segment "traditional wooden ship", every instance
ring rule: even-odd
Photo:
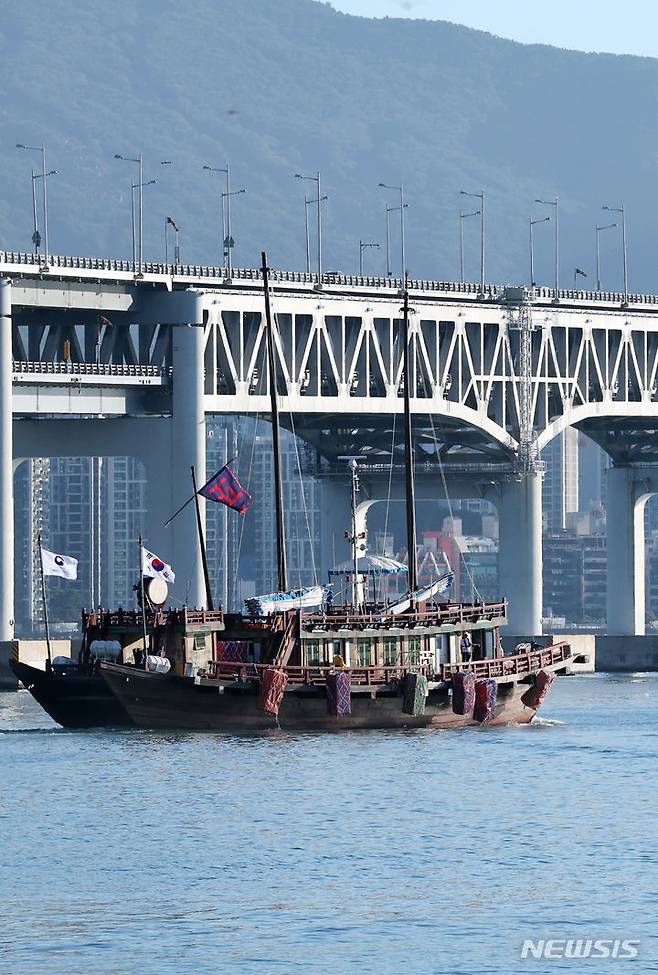
[[[136,670],[140,668],[164,669],[161,661],[179,658],[178,647],[184,657],[191,645],[195,645],[198,652],[213,653],[215,635],[224,629],[223,611],[198,611],[185,609],[164,609],[151,602],[146,594],[146,614],[139,611],[103,611],[82,613],[82,642],[77,659],[58,655],[47,659],[43,669],[20,660],[16,649],[9,663],[17,678],[54,720],[66,728],[78,729],[105,726],[119,727],[133,724],[132,720],[99,672],[103,660],[122,663]],[[148,654],[144,652],[144,622],[148,633]]]
[[[356,520],[357,460],[352,457],[352,601],[350,606],[309,605],[316,587],[290,592],[287,582],[285,539],[276,383],[270,380],[279,591],[250,604],[250,613],[224,615],[221,631],[202,610],[194,622],[199,634],[186,629],[184,636],[166,647],[171,667],[167,673],[119,662],[100,661],[100,674],[131,720],[139,727],[250,732],[275,729],[336,731],[346,729],[494,725],[530,722],[544,700],[556,673],[566,668],[572,652],[565,642],[541,649],[528,644],[507,655],[501,646],[500,627],[506,623],[506,603],[453,603],[436,601],[451,579],[449,573],[422,589],[417,579],[414,466],[409,386],[408,296],[405,289],[402,323],[408,561],[408,592],[393,604],[366,603],[359,562]],[[269,296],[266,254],[262,263],[270,377],[275,376],[273,326]]]

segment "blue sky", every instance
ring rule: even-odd
[[[363,16],[411,17],[452,21],[527,43],[537,42],[581,50],[658,56],[658,2],[654,0],[626,0],[622,3],[605,0],[533,0],[421,0],[331,0],[332,6],[345,12]]]

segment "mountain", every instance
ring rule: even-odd
[[[526,46],[448,23],[399,19],[370,20],[346,15],[313,0],[112,0],[51,0],[47,3],[5,4],[0,29],[1,128],[0,247],[29,250],[31,233],[30,165],[40,166],[39,154],[14,149],[16,142],[48,145],[48,165],[59,172],[49,180],[51,251],[106,256],[130,255],[130,182],[137,168],[112,157],[144,152],[144,179],[159,181],[144,189],[146,258],[163,258],[164,218],[170,213],[181,226],[182,258],[196,263],[216,262],[220,248],[219,203],[222,176],[201,169],[231,162],[233,186],[248,192],[233,198],[234,263],[255,265],[264,246],[274,265],[301,268],[305,265],[303,193],[315,187],[293,177],[321,170],[325,207],[325,270],[357,270],[359,239],[383,244],[364,254],[366,271],[384,270],[384,209],[397,199],[377,184],[404,181],[407,198],[407,262],[411,275],[454,278],[458,275],[458,210],[466,202],[458,190],[487,191],[487,278],[521,282],[528,278],[528,217],[550,213],[532,200],[560,196],[562,281],[570,284],[576,264],[586,270],[594,287],[594,226],[611,222],[600,206],[626,204],[631,288],[656,291],[658,135],[658,61]],[[622,262],[619,231],[602,234],[604,286],[619,286]],[[537,277],[552,283],[552,226],[536,227]],[[478,279],[478,220],[466,223],[467,277]],[[392,225],[392,264],[399,267],[397,226]]]

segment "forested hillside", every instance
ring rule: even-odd
[[[560,196],[564,282],[571,280],[575,263],[594,276],[594,226],[603,221],[600,205],[625,203],[628,213],[631,287],[657,290],[658,61],[647,59],[584,54],[517,44],[447,23],[355,18],[312,0],[128,0],[53,0],[47,3],[5,3],[0,24],[1,133],[0,246],[28,249],[31,235],[30,165],[40,158],[13,148],[17,142],[48,145],[49,165],[59,172],[49,180],[52,251],[127,257],[130,250],[130,180],[136,169],[112,156],[145,152],[145,180],[159,180],[144,190],[147,257],[162,257],[164,217],[170,213],[181,226],[183,259],[208,262],[218,259],[220,177],[201,168],[231,163],[235,188],[248,192],[233,199],[235,263],[254,265],[263,246],[278,266],[304,266],[303,192],[314,188],[293,178],[295,172],[321,172],[326,195],[325,269],[357,269],[359,239],[384,242],[384,205],[396,202],[377,183],[405,181],[408,200],[408,265],[412,275],[457,276],[459,190],[487,189],[489,278],[524,281],[528,273],[527,221],[536,197]],[[619,238],[613,230],[602,239],[605,283],[618,284],[621,267]],[[538,277],[550,283],[552,252],[551,226],[537,227]],[[477,220],[467,222],[467,273],[478,276]],[[383,270],[384,248],[365,253],[366,269]],[[393,238],[395,269],[398,265],[397,237]]]

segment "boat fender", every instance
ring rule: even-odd
[[[75,662],[72,657],[63,655],[58,655],[53,658],[52,663],[53,666],[68,667],[73,666]]]
[[[326,681],[327,705],[328,714],[338,717],[351,715],[351,673],[347,670],[337,670],[332,673],[327,674]]]
[[[424,675],[416,673],[407,673],[405,677],[402,711],[406,714],[419,717],[424,715],[426,700],[428,693],[428,683],[427,679]]]
[[[543,703],[555,678],[555,673],[541,670],[536,675],[534,684],[522,695],[521,700],[524,705],[535,710],[537,710]]]
[[[288,678],[287,673],[283,670],[271,667],[268,667],[263,671],[261,679],[259,701],[259,706],[262,711],[278,718],[279,708],[283,698]]]
[[[457,672],[452,675],[452,707],[453,713],[461,715],[472,714],[475,702],[475,678],[473,673],[467,671],[465,672]]]
[[[483,723],[491,720],[496,716],[497,682],[494,680],[489,679],[476,682],[475,689],[475,701],[473,718],[480,723]]]

